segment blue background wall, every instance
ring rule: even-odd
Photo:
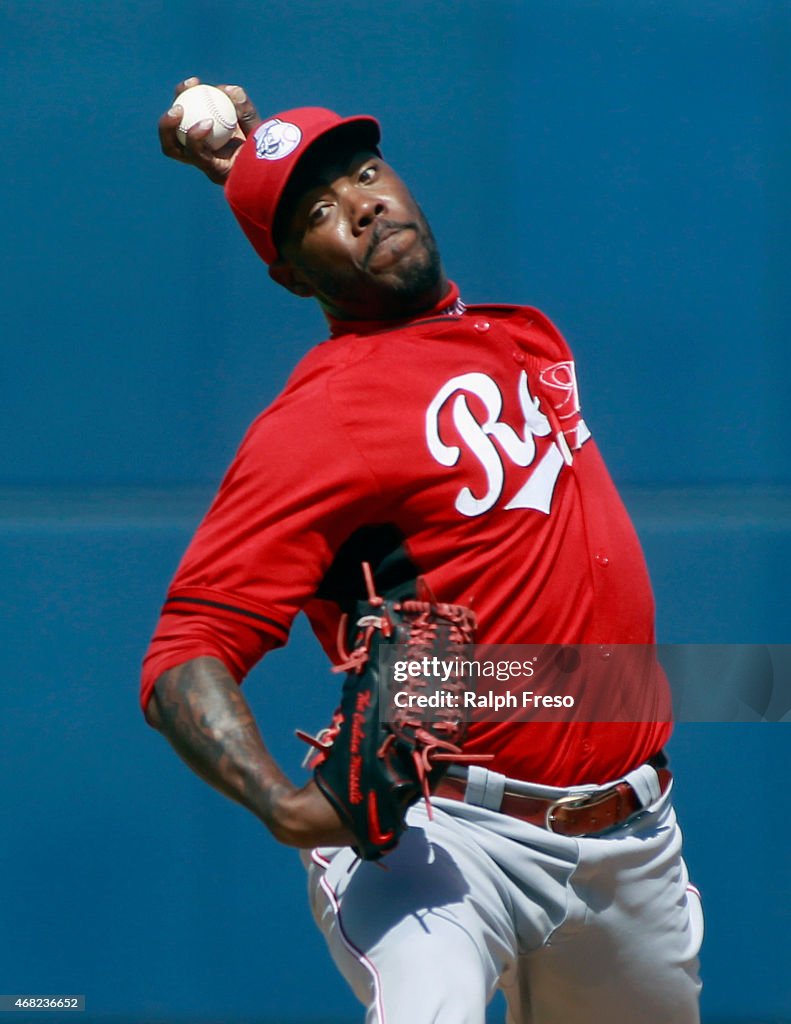
[[[365,2],[77,3],[7,0],[0,8],[0,89],[5,100],[0,438],[0,635],[5,665],[0,712],[0,992],[85,992],[93,1020],[360,1019],[308,919],[297,858],[271,841],[254,821],[183,770],[161,739],[144,727],[136,707],[138,664],[170,575],[246,425],[277,392],[294,362],[323,329],[319,312],[274,288],[225,210],[219,189],[160,156],[153,126],[185,75],[245,84],[264,113],[310,102],[380,116],[386,152],[420,198],[466,301],[525,301],[542,307],[559,323],[577,352],[586,415],[635,516],[655,581],[661,638],[673,642],[789,642],[791,467],[787,454],[789,89],[790,8],[769,0],[562,0],[369,4]],[[672,745],[689,864],[707,905],[704,1009],[709,1020],[791,1018],[787,785],[791,736],[784,725],[679,726]],[[255,670],[247,686],[276,756],[296,775],[301,752],[291,730],[321,724],[335,687],[302,623],[289,646]]]

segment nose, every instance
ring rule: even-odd
[[[356,235],[360,234],[375,221],[377,217],[381,217],[386,211],[386,203],[379,197],[374,196],[367,192],[358,192],[349,197],[349,215],[353,230]]]

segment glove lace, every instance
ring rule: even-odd
[[[362,563],[368,601],[355,625],[351,652],[345,640],[350,635],[348,614],[340,616],[337,638],[339,660],[332,672],[364,676],[373,651],[381,649],[380,639],[391,639],[412,669],[416,663],[423,667],[415,674],[410,671],[400,689],[410,696],[421,690],[442,695],[437,707],[432,706],[430,720],[421,717],[421,709],[410,700],[402,702],[407,706],[396,706],[386,722],[378,718],[372,728],[379,733],[369,755],[379,761],[382,777],[399,780],[395,785],[402,787],[405,774],[410,777],[412,800],[422,795],[429,819],[433,818],[430,789],[444,773],[443,761],[468,765],[491,760],[492,755],[466,755],[462,749],[468,718],[464,696],[471,687],[464,682],[465,666],[469,664],[477,624],[471,609],[438,601],[424,580],[419,580],[416,598],[386,599],[377,593],[370,564]],[[319,775],[340,732],[349,728],[353,745],[359,704],[353,712],[346,696],[341,704],[350,710],[348,722],[338,708],[329,727],[315,738],[301,731],[296,734],[319,751],[311,754],[311,766],[319,766]],[[349,793],[359,792],[359,768],[349,769]],[[443,671],[430,671],[438,661],[445,667]],[[404,762],[412,764],[411,772],[404,773]],[[374,832],[380,831],[377,817]],[[352,807],[361,802],[351,798]],[[377,799],[371,790],[368,797]],[[371,678],[379,678],[375,670]],[[367,707],[372,699],[366,696]]]

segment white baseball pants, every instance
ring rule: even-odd
[[[669,791],[634,820],[600,837],[566,838],[492,810],[447,799],[435,799],[433,822],[420,804],[409,811],[409,827],[396,850],[384,857],[384,867],[357,860],[349,848],[319,849],[305,854],[312,910],[339,969],[367,1010],[366,1024],[484,1024],[486,1005],[500,986],[508,1002],[508,1024],[699,1024],[698,954],[704,929],[699,894],[689,883]]]

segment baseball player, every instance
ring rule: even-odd
[[[148,720],[203,779],[256,814],[278,840],[303,851],[314,915],[340,971],[366,1008],[368,1024],[483,1024],[486,1005],[499,987],[506,993],[509,1024],[692,1024],[698,1020],[698,959],[703,922],[697,892],[688,883],[663,747],[670,732],[667,698],[660,671],[598,673],[598,720],[532,723],[472,721],[454,765],[433,777],[431,807],[411,797],[399,830],[385,829],[374,802],[361,826],[319,768],[304,786],[290,781],[273,761],[238,684],[263,655],[286,642],[294,616],[302,610],[331,659],[338,662],[338,625],[366,597],[384,613],[359,620],[383,630],[391,607],[381,595],[430,594],[435,607],[473,609],[483,644],[586,644],[607,665],[614,644],[654,644],[654,600],[638,540],[583,416],[573,356],[556,327],[537,309],[507,305],[467,306],[447,276],[427,220],[405,184],[379,154],[380,126],[371,116],[341,117],[321,108],[300,108],[261,120],[243,90],[225,86],[236,105],[245,138],[214,154],[204,144],[206,125],[190,129],[185,149],[177,143],[178,104],[159,120],[162,151],[221,182],[233,213],[274,281],[298,296],[317,299],[328,320],[328,337],[307,351],[277,399],[254,421],[175,574],[143,667],[142,702]],[[348,714],[342,706],[318,759],[331,766]],[[626,695],[635,714],[618,714]]]

